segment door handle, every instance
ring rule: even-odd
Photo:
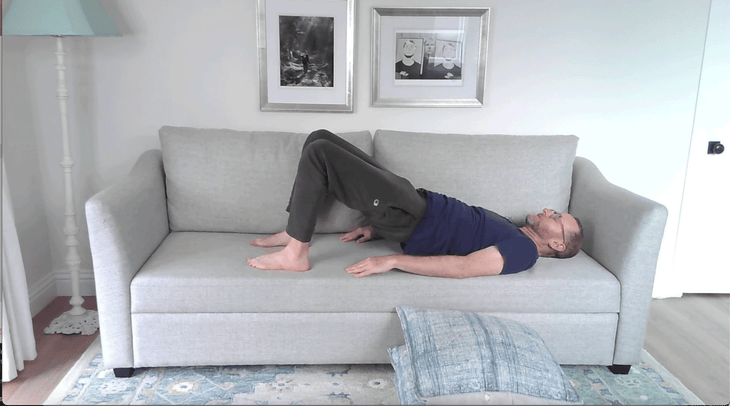
[[[708,154],[721,154],[724,152],[724,148],[723,144],[719,141],[710,141],[708,147]]]

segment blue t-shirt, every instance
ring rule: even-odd
[[[535,264],[539,255],[535,243],[508,219],[496,213],[477,206],[472,206],[453,198],[434,192],[426,191],[427,209],[423,219],[413,232],[406,243],[401,244],[404,253],[411,255],[465,255],[495,245],[505,261],[501,274],[512,274],[528,269]]]

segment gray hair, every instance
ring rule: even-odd
[[[574,217],[577,223],[579,228],[578,232],[566,231],[565,240],[566,249],[562,252],[556,251],[554,258],[571,258],[579,252],[581,248],[583,236],[583,228],[582,224],[578,218]]]

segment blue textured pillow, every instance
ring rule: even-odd
[[[402,404],[424,404],[447,401],[452,404],[464,402],[484,404],[510,402],[557,404],[581,404],[581,399],[560,366],[555,360],[537,333],[528,327],[514,321],[468,312],[419,309],[407,307],[396,307],[405,337],[406,345],[389,350],[394,369],[399,399]]]
[[[407,347],[405,345],[389,349],[390,359],[395,371],[395,375],[394,380],[396,385],[398,398],[401,405],[422,405],[427,404],[423,401],[419,400],[415,393],[414,382],[414,375],[409,353]]]

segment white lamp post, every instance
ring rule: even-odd
[[[56,95],[59,101],[61,124],[61,133],[63,141],[63,158],[61,163],[64,173],[65,199],[65,228],[67,252],[66,261],[72,284],[72,296],[70,303],[73,307],[52,322],[45,330],[45,334],[93,334],[98,328],[98,316],[96,311],[86,309],[82,307],[83,300],[80,294],[79,283],[80,258],[77,250],[78,240],[76,236],[78,231],[74,206],[72,175],[73,161],[71,157],[68,124],[67,101],[69,97],[66,84],[63,43],[63,36],[121,36],[120,32],[96,0],[13,0],[3,22],[2,29],[5,36],[21,35],[26,36],[56,36],[56,48],[58,84]]]

